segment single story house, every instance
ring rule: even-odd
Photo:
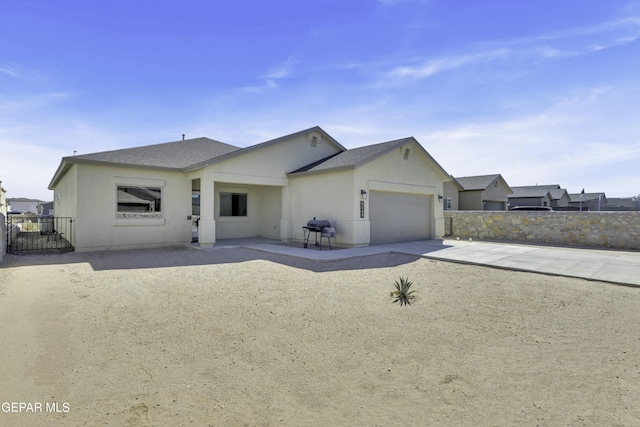
[[[303,241],[303,227],[313,218],[328,220],[337,232],[335,244],[346,247],[363,246],[378,243],[437,238],[444,236],[442,205],[443,184],[450,177],[414,138],[410,137],[348,150],[318,126],[245,148],[241,148],[206,138],[198,138],[153,145],[73,156],[63,158],[49,185],[54,194],[55,216],[74,218],[71,244],[79,251],[166,246],[191,242],[194,233],[200,246],[213,246],[219,238],[264,237],[285,240]]]
[[[4,216],[5,218],[7,215],[7,209],[8,211],[6,196],[6,191],[2,186],[2,181],[0,181],[0,214]],[[1,236],[0,236],[1,239],[3,237]]]
[[[543,206],[550,207],[552,197],[549,189],[543,188],[519,187],[513,187],[513,193],[508,197],[509,209],[518,206]]]
[[[8,212],[12,213],[29,214],[36,214],[38,204],[43,202],[41,200],[26,198],[7,198]]]
[[[485,211],[506,210],[508,198],[512,191],[510,187],[500,174],[495,174],[491,175],[487,175],[463,177],[457,177],[456,180],[463,189],[458,195],[458,210],[478,210]]]
[[[564,208],[569,206],[571,199],[567,191],[556,184],[550,185],[520,186],[512,187],[515,194],[525,195],[533,193],[527,193],[528,191],[547,190],[550,196],[549,206],[553,208]],[[513,206],[519,206],[512,203],[514,202],[518,203],[520,200],[515,200],[517,196],[513,195],[509,198]],[[527,201],[522,201],[523,204],[518,205],[521,206],[526,205]],[[543,195],[543,192],[538,193]],[[545,204],[540,206],[546,206]]]
[[[38,216],[54,216],[54,210],[53,208],[54,204],[53,200],[48,202],[42,202],[38,203],[37,210],[37,212],[36,212]]]
[[[584,190],[580,193],[573,193],[569,194],[570,198],[570,206],[574,208],[584,211],[598,211],[603,210],[607,203],[607,199],[604,192],[596,193],[585,193]]]
[[[443,193],[444,197],[443,204],[443,210],[459,210],[459,193],[464,190],[460,183],[452,176],[450,176],[451,181],[445,182],[443,184]]]
[[[634,196],[635,197],[621,198],[613,198],[611,197],[606,199],[606,203],[601,210],[612,211],[640,211],[640,197]]]

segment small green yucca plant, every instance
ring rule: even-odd
[[[416,297],[413,294],[416,290],[410,290],[413,283],[407,279],[409,278],[403,278],[402,276],[394,283],[396,290],[391,292],[391,296],[397,298],[393,301],[394,303],[399,301],[401,306],[406,305],[410,305],[410,300]]]

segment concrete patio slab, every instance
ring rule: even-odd
[[[342,249],[323,247],[321,251],[315,247],[303,248],[301,243],[284,243],[274,239],[252,238],[222,240],[217,243],[214,250],[232,247],[245,247],[257,250],[318,261],[332,261],[392,252],[401,253],[439,260],[466,263],[514,270],[588,279],[640,287],[640,252],[594,249],[573,248],[506,243],[448,240],[432,240],[398,243],[355,248]]]

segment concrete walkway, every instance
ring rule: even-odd
[[[432,259],[488,266],[513,270],[580,278],[634,286],[640,286],[640,252],[528,245],[522,244],[448,240],[433,240],[399,243],[356,248],[328,250],[325,246],[321,251],[314,247],[304,249],[301,244],[284,244],[276,240],[266,239],[230,239],[217,242],[215,249],[230,247],[245,247],[268,252],[320,261],[331,261],[391,252],[414,255]]]

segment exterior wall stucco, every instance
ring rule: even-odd
[[[468,211],[448,211],[444,214],[451,227],[452,237],[521,242],[625,249],[640,250],[640,214],[636,212],[516,212],[512,211],[496,212]]]
[[[489,187],[484,190],[482,197],[482,201],[494,201],[503,203],[506,211],[508,200],[508,195],[507,190],[498,180],[498,185],[489,185]]]
[[[336,244],[344,246],[364,246],[370,243],[369,198],[362,200],[361,190],[394,192],[429,196],[436,200],[443,194],[443,180],[446,179],[413,142],[407,144],[355,169],[346,169],[314,174],[294,176],[290,178],[291,215],[293,226],[293,238],[300,241],[302,237],[302,228],[312,217],[329,220],[337,230]],[[442,202],[431,202],[432,212],[426,213],[431,219],[432,237],[439,238],[444,235],[444,226]],[[365,204],[365,218],[360,218],[360,201]],[[410,156],[405,161],[404,154],[406,148],[410,149]]]
[[[436,167],[427,157],[423,155],[421,150],[415,143],[411,142],[400,147],[356,169],[355,176],[355,191],[359,202],[361,189],[368,191],[388,191],[401,193],[425,195],[433,198],[430,204],[432,212],[426,213],[431,219],[430,228],[433,234],[431,238],[442,238],[444,234],[443,206],[442,201],[438,199],[438,195],[443,195],[443,181],[448,178],[442,175]],[[354,218],[359,218],[359,203],[354,203]],[[369,205],[369,198],[365,202],[365,217],[368,223]],[[404,158],[405,149],[411,150],[408,159]]]
[[[459,191],[457,186],[453,182],[449,181],[443,183],[443,197],[451,199],[451,210],[459,210]]]
[[[74,246],[77,251],[153,247],[191,242],[191,222],[186,217],[191,214],[191,182],[184,174],[177,172],[158,171],[79,164],[73,166],[77,172],[77,177],[69,186],[68,190],[77,185],[76,200],[77,212],[66,207],[73,204],[61,203],[65,209],[58,216],[70,216],[74,217]],[[118,185],[127,185],[158,186],[162,188],[161,214],[160,218],[116,218],[116,193]],[[63,179],[69,178],[73,177],[67,173]],[[61,186],[62,181],[56,187],[56,193]],[[67,191],[70,198],[73,191]]]
[[[0,263],[2,262],[7,249],[6,244],[7,246],[6,231],[6,218],[4,214],[0,212]]]
[[[6,195],[6,191],[2,187],[2,181],[0,181],[0,214],[4,215],[6,217],[8,212],[7,207]]]
[[[53,190],[54,196],[54,212],[57,217],[68,217],[73,219],[71,236],[65,236],[74,247],[77,247],[76,236],[76,222],[78,211],[77,187],[78,183],[78,165],[72,165],[66,173],[57,183]]]
[[[293,238],[297,229],[293,224],[293,212],[290,202],[293,198],[287,173],[341,151],[334,143],[327,139],[323,139],[319,132],[314,131],[245,153],[241,156],[235,157],[207,166],[200,170],[188,174],[189,179],[199,179],[207,185],[215,187],[213,193],[201,191],[201,203],[214,207],[209,211],[204,211],[200,218],[200,226],[214,228],[215,232],[205,232],[207,245],[221,238],[262,236],[287,240]],[[248,190],[248,214],[246,218],[219,218],[220,188],[243,189]],[[313,136],[317,137],[314,147],[311,142]]]
[[[233,157],[227,160],[215,163],[205,168],[205,173],[217,182],[264,185],[276,185],[283,186],[288,184],[288,179],[286,173],[295,170],[336,153],[341,150],[328,140],[321,140],[319,132],[312,132],[317,138],[316,146],[312,147],[308,134],[306,134],[249,152],[237,157]]]
[[[357,224],[364,221],[356,221],[354,215],[355,193],[353,177],[353,169],[319,174],[295,176],[290,178],[290,198],[292,230],[292,240],[303,241],[303,227],[313,218],[328,220],[336,230],[335,244],[348,246],[368,244],[368,233],[365,241],[362,231],[363,224]]]
[[[280,238],[281,205],[281,192],[280,187],[260,186],[236,184],[216,183],[215,188],[215,204],[216,239],[251,237],[257,237]],[[242,193],[247,194],[247,217],[221,217],[219,205],[220,196],[221,192]]]
[[[459,193],[459,210],[480,210],[482,205],[482,190],[469,190],[467,191],[463,191]]]

